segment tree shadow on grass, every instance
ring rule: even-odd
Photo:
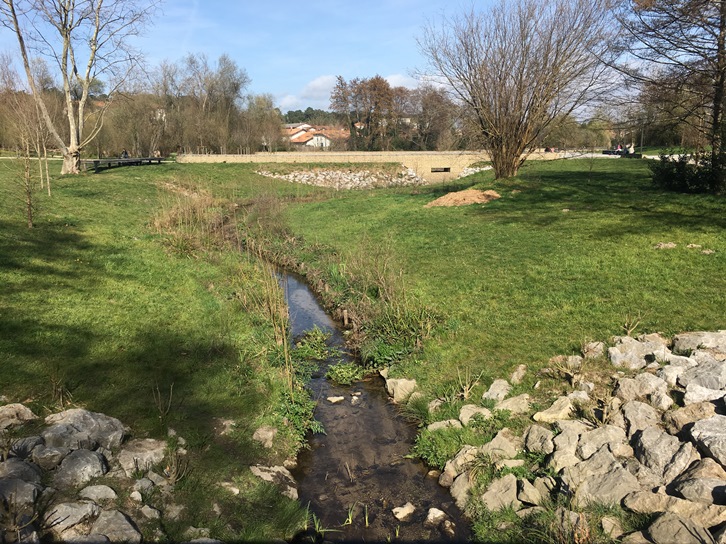
[[[253,373],[233,370],[238,357],[235,346],[212,340],[190,339],[185,333],[157,328],[140,329],[122,348],[115,351],[99,352],[99,345],[111,345],[110,340],[79,327],[61,323],[50,324],[24,317],[12,318],[5,316],[2,320],[3,334],[8,333],[0,345],[5,359],[2,370],[5,395],[18,391],[35,399],[39,406],[51,406],[57,399],[52,399],[54,387],[61,387],[77,405],[116,417],[131,428],[131,434],[137,436],[166,436],[167,425],[173,427],[194,446],[203,447],[215,438],[214,421],[226,419],[245,422],[262,411],[265,403],[269,403],[269,394],[248,377]],[[256,461],[259,449],[241,433],[236,433],[235,440],[224,440],[225,449],[241,463]]]
[[[107,323],[99,320],[115,320],[116,311],[98,312],[99,300],[95,282],[113,280],[120,282],[138,281],[137,275],[125,275],[121,261],[110,271],[105,264],[120,252],[112,243],[105,247],[95,246],[81,233],[61,222],[43,224],[42,228],[29,230],[16,223],[0,219],[0,275],[3,284],[0,302],[0,381],[3,385],[1,393],[17,400],[36,399],[36,408],[53,405],[54,389],[62,389],[71,394],[74,401],[91,409],[117,417],[140,433],[162,434],[153,390],[166,394],[173,383],[173,398],[168,420],[200,437],[208,435],[213,418],[247,420],[249,415],[259,413],[269,398],[241,376],[237,379],[231,369],[240,366],[236,347],[220,338],[217,331],[186,330],[181,323],[169,322],[169,315],[161,317],[156,325],[153,310],[146,309],[136,318],[120,315],[117,321]],[[251,444],[243,444],[235,454],[244,459],[257,452]],[[50,301],[56,296],[63,302]]]
[[[622,236],[655,234],[677,228],[706,232],[726,228],[726,198],[709,195],[687,195],[657,190],[638,172],[539,171],[521,177],[500,182],[504,198],[481,207],[472,207],[471,213],[478,216],[485,215],[504,223],[530,224],[534,227],[548,227],[560,223],[564,225],[573,220],[589,220],[588,229],[597,238],[617,238]]]

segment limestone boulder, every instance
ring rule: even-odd
[[[111,510],[102,512],[94,523],[91,529],[91,535],[104,535],[111,542],[136,544],[142,542],[142,535],[134,523],[123,513],[117,510]]]
[[[472,404],[466,404],[460,409],[459,419],[464,426],[468,426],[471,421],[475,416],[480,418],[484,420],[490,419],[492,415],[490,410],[483,407]]]
[[[650,373],[646,372],[637,375],[635,378],[620,378],[614,394],[618,398],[625,402],[641,399],[645,398],[657,392],[666,392],[669,384],[662,378]]]
[[[714,540],[711,534],[702,526],[698,525],[689,519],[670,512],[666,512],[658,517],[647,529],[646,533],[651,541],[655,544],[669,544],[673,543],[684,544],[714,544]]]
[[[711,389],[694,383],[690,383],[685,387],[684,404],[686,406],[697,403],[713,401],[723,399],[726,395],[726,391],[718,389]]]
[[[484,505],[491,511],[497,511],[506,508],[520,509],[522,505],[517,496],[517,478],[512,474],[508,474],[491,482],[486,491],[482,494],[481,499]]]
[[[0,463],[0,479],[8,478],[21,480],[33,484],[41,484],[42,476],[42,471],[36,465],[20,459],[11,457]]]
[[[400,378],[400,379],[391,378],[386,380],[386,388],[388,393],[392,398],[395,403],[405,403],[415,390],[417,386],[416,380]]]
[[[64,458],[60,466],[54,476],[54,485],[62,489],[83,486],[93,479],[101,476],[107,472],[107,466],[105,458],[100,453],[83,449],[79,449],[72,452]]]
[[[494,409],[500,411],[506,410],[514,414],[519,414],[528,413],[530,410],[530,395],[525,393],[517,396],[502,400],[496,404]]]
[[[610,451],[619,456],[627,456],[632,455],[632,450],[627,443],[627,437],[623,429],[612,425],[605,425],[589,431],[580,435],[576,451],[577,455],[582,459],[587,459],[603,447],[602,446],[607,445]]]
[[[33,512],[33,507],[41,493],[42,488],[40,484],[27,482],[17,478],[2,478],[0,481],[0,504],[5,504],[14,505],[19,512]]]
[[[636,432],[659,424],[661,417],[659,413],[650,405],[639,401],[631,401],[624,404],[622,408],[622,414],[626,424],[626,428],[628,437],[632,437]]]
[[[634,449],[636,458],[644,465],[653,470],[662,483],[668,483],[684,471],[694,459],[694,448],[689,442],[682,443],[675,437],[656,427],[649,427],[636,433],[634,437]]]
[[[44,470],[51,470],[57,467],[72,450],[70,448],[62,447],[54,447],[41,446],[34,448],[31,455],[32,461]]]
[[[404,521],[408,519],[416,510],[415,506],[412,503],[408,502],[403,506],[394,508],[392,510],[394,517],[400,521]]]
[[[629,510],[637,514],[654,514],[666,512],[670,512],[691,520],[697,524],[710,529],[726,522],[726,506],[708,505],[694,502],[664,494],[647,491],[637,491],[626,496],[623,500],[623,505]]]
[[[679,376],[678,382],[681,386],[686,387],[690,384],[698,385],[708,389],[720,390],[726,388],[726,361],[712,360],[687,370]]]
[[[618,539],[622,536],[624,532],[622,528],[621,522],[616,518],[608,516],[601,517],[600,525],[602,529],[604,534],[614,540]]]
[[[640,489],[639,481],[621,465],[605,446],[589,458],[571,467],[564,468],[561,473],[561,481],[564,489],[572,495],[575,504],[582,507],[592,504],[619,504],[623,497]]]
[[[457,419],[450,419],[448,420],[439,421],[431,423],[427,427],[427,431],[436,431],[444,429],[453,428],[462,428],[461,422]]]
[[[483,395],[483,400],[492,400],[496,402],[502,401],[508,394],[511,389],[511,385],[505,380],[501,379],[498,379],[493,382],[489,388]]]
[[[146,472],[155,465],[161,463],[164,458],[167,447],[166,442],[154,439],[137,439],[127,442],[117,456],[117,460],[127,477],[132,477],[137,472]]]
[[[613,391],[614,396],[625,402],[643,398],[644,394],[642,393],[638,384],[634,378],[619,378],[614,393]]]
[[[22,404],[18,403],[13,403],[0,406],[0,430],[3,430],[13,426],[20,426],[27,422],[38,419],[36,415],[28,408]]]
[[[550,454],[554,451],[554,445],[553,441],[554,435],[550,430],[538,425],[531,425],[526,431],[524,435],[524,441],[526,450],[533,453]]]
[[[78,494],[82,498],[87,499],[99,504],[109,501],[115,500],[117,496],[116,492],[110,487],[106,485],[94,485],[83,488]]]
[[[542,497],[546,499],[550,499],[551,493],[557,488],[557,483],[555,479],[550,476],[541,476],[536,478],[532,483]]]
[[[506,427],[498,432],[492,440],[479,448],[480,453],[488,456],[495,461],[503,459],[513,459],[522,449],[523,445],[522,440]]]
[[[679,478],[678,482],[672,486],[673,494],[689,501],[710,504],[726,505],[726,480],[709,478]]]
[[[444,487],[450,487],[453,483],[455,478],[464,472],[476,458],[479,454],[479,448],[465,444],[459,451],[454,458],[447,461],[445,467],[438,480],[440,485]]]
[[[429,508],[426,519],[424,523],[425,526],[430,526],[435,527],[440,525],[443,521],[447,519],[447,516],[445,512],[439,509],[435,508]]]
[[[100,514],[101,510],[99,506],[90,501],[80,501],[78,502],[67,502],[53,505],[44,516],[43,524],[58,540],[65,541],[71,539],[80,533],[72,530],[78,525],[88,523],[92,521]]]
[[[583,350],[583,357],[586,359],[593,359],[604,356],[606,347],[604,342],[598,341],[594,341],[588,343],[584,345]]]
[[[710,418],[696,422],[693,426],[690,432],[693,441],[701,452],[717,461],[722,466],[726,466],[726,416],[722,415],[715,415]]]
[[[553,423],[557,421],[569,419],[574,409],[571,399],[565,396],[560,396],[548,409],[534,414],[533,419],[538,422],[547,423]]]
[[[668,385],[672,387],[676,386],[678,382],[678,378],[686,371],[688,367],[684,366],[669,364],[657,370],[657,376],[664,380]],[[693,360],[694,366],[698,363]]]
[[[522,479],[517,482],[518,489],[517,494],[517,499],[522,503],[536,506],[541,505],[543,501],[543,497],[539,490],[531,483],[527,479]]]
[[[711,402],[702,402],[688,405],[686,407],[670,411],[664,414],[663,418],[663,422],[667,431],[671,434],[678,434],[685,428],[689,429],[695,422],[711,418],[717,414],[716,405]]]
[[[705,331],[689,332],[676,335],[673,339],[673,351],[677,353],[684,354],[690,353],[697,350],[707,348],[722,353],[726,353],[726,330],[721,330],[717,331]]]
[[[52,426],[61,425],[75,429],[78,433],[87,435],[92,442],[106,449],[116,449],[121,445],[125,432],[123,424],[117,419],[103,414],[91,412],[84,409],[74,408],[55,414],[50,415],[45,418],[45,423]],[[48,444],[51,445],[73,447],[67,444]]]
[[[645,338],[641,341],[628,336],[614,337],[614,346],[608,349],[608,357],[613,366],[635,370],[642,369],[650,363],[659,360],[664,360],[671,352],[662,341],[656,340],[653,338]]]
[[[650,403],[652,407],[661,412],[664,412],[668,410],[673,406],[674,402],[673,398],[666,392],[662,391],[655,391],[650,397]]]
[[[470,478],[469,472],[465,472],[457,476],[450,488],[450,493],[456,504],[461,510],[464,510],[469,499],[469,492],[473,485],[473,483]]]
[[[682,479],[699,478],[708,478],[720,480],[726,480],[726,470],[712,458],[706,457],[692,464],[686,471],[682,473],[678,480]]]

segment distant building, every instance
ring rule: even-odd
[[[301,148],[310,147],[318,149],[329,149],[337,144],[344,143],[349,136],[348,130],[340,127],[324,126],[314,126],[304,123],[284,124],[283,131],[283,135],[293,148]]]

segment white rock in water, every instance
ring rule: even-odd
[[[403,521],[409,517],[415,510],[415,508],[409,501],[402,507],[398,507],[393,509],[392,511],[394,515],[399,521]]]
[[[428,512],[427,517],[424,524],[430,526],[437,526],[447,518],[446,513],[436,508],[430,508]]]

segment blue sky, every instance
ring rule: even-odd
[[[330,92],[337,74],[347,79],[381,75],[394,85],[416,86],[411,71],[424,65],[416,40],[427,21],[438,22],[444,14],[454,14],[474,5],[478,8],[490,4],[488,0],[321,0],[168,0],[163,7],[163,12],[136,45],[143,50],[149,63],[153,66],[163,60],[177,61],[189,53],[205,53],[212,62],[226,52],[253,80],[247,92],[272,94],[278,107],[284,112],[309,107],[328,109]]]

